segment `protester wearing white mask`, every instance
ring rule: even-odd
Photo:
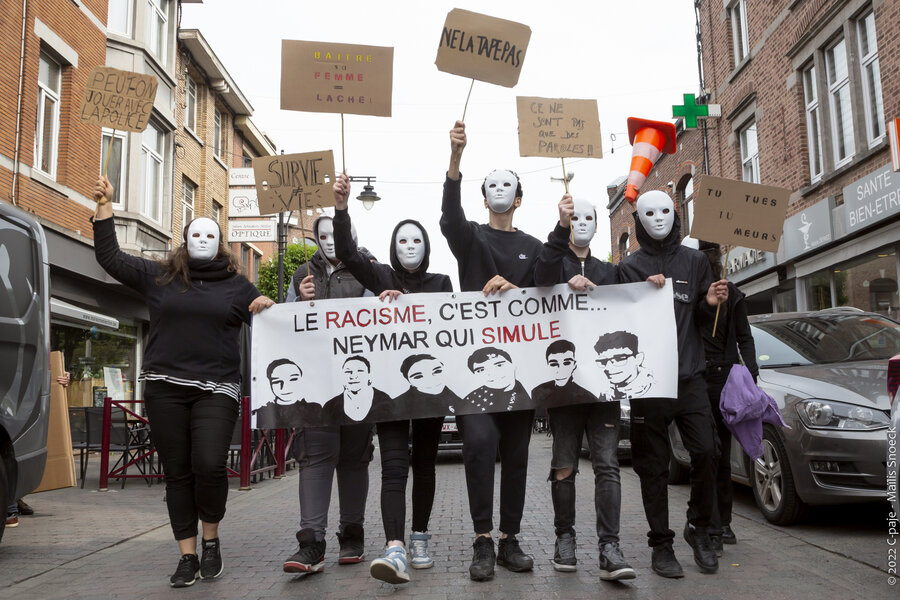
[[[365,558],[364,518],[368,492],[368,467],[373,451],[373,427],[371,423],[350,424],[296,428],[291,448],[298,463],[298,487],[300,510],[300,529],[296,534],[299,549],[283,562],[283,571],[289,573],[307,573],[323,571],[326,545],[325,536],[333,482],[336,472],[340,507],[340,520],[337,534],[339,547],[338,565],[361,563]],[[360,297],[370,292],[336,256],[334,229],[331,216],[321,216],[313,222],[313,231],[318,248],[307,263],[301,264],[293,274],[286,301],[305,301]],[[365,249],[359,248],[360,256],[367,261],[376,260]]]
[[[555,518],[556,542],[552,564],[557,571],[575,571],[577,567],[575,529],[575,481],[583,436],[588,441],[594,476],[596,526],[599,548],[600,578],[606,580],[632,579],[636,572],[626,561],[619,547],[619,530],[621,499],[621,485],[617,454],[620,417],[620,402],[609,398],[600,398],[604,402],[578,403],[579,387],[571,382],[565,386],[539,386],[532,392],[536,400],[547,402],[540,394],[555,396],[549,402],[561,407],[548,409],[550,427],[553,434],[553,450],[550,468],[551,494]],[[571,289],[583,292],[590,287],[617,283],[617,267],[591,256],[589,244],[596,231],[596,210],[586,199],[574,199],[566,193],[558,204],[559,220],[543,247],[535,269],[535,283],[540,286],[568,282]]]
[[[495,562],[514,572],[531,570],[534,559],[522,551],[517,540],[524,506],[528,451],[534,414],[533,409],[506,412],[459,416],[470,511],[476,536],[473,546],[473,558],[469,571],[471,580],[482,581],[493,578]],[[460,284],[463,291],[481,290],[486,296],[513,288],[534,286],[534,267],[542,247],[539,240],[513,227],[513,215],[522,202],[522,188],[515,174],[507,170],[493,171],[484,181],[482,192],[488,213],[488,224],[481,224],[467,220],[462,208],[460,163],[466,140],[465,124],[458,120],[450,132],[451,156],[443,191],[441,229],[458,263]],[[500,531],[501,537],[496,554],[492,538],[495,458],[502,437],[504,451],[501,455]]]
[[[435,493],[435,464],[443,417],[412,419],[401,419],[377,422],[382,471],[381,504],[386,543],[384,555],[371,562],[370,573],[376,578],[395,584],[409,582],[409,567],[420,569],[432,567],[434,563],[428,551],[428,526]],[[335,212],[334,231],[336,255],[354,276],[368,289],[388,302],[396,298],[402,293],[453,292],[452,283],[448,275],[429,272],[430,242],[427,232],[417,220],[403,220],[396,226],[391,237],[390,265],[372,262],[358,252],[347,207],[350,190],[349,178],[343,173],[334,185]],[[412,529],[408,558],[405,543],[406,491],[410,463],[413,471],[413,502]],[[412,451],[408,450],[411,433]]]
[[[272,305],[240,272],[240,265],[223,243],[217,222],[201,217],[184,226],[184,242],[163,261],[153,261],[123,253],[117,243],[110,200],[115,192],[106,177],[99,177],[93,194],[99,205],[94,226],[95,255],[99,264],[118,281],[140,293],[149,307],[150,321],[140,380],[144,382],[145,407],[151,430],[151,437],[165,471],[167,503],[171,526],[182,556],[170,581],[172,588],[192,585],[197,578],[216,578],[224,571],[217,530],[225,512],[228,484],[226,468],[227,453],[239,410],[240,384],[239,334],[242,326],[251,322],[251,316]],[[197,557],[198,518],[202,526],[202,558]]]
[[[718,563],[709,534],[714,498],[716,447],[714,428],[704,377],[706,367],[701,330],[703,322],[714,318],[715,306],[728,298],[727,281],[714,281],[707,259],[698,251],[681,245],[680,220],[668,195],[655,189],[639,196],[634,214],[636,235],[641,247],[618,264],[620,280],[624,282],[651,281],[662,288],[666,278],[672,279],[678,347],[679,382],[677,399],[635,398],[631,400],[632,459],[635,472],[640,476],[643,502],[650,529],[648,536],[652,552],[652,570],[663,577],[683,577],[683,571],[673,552],[674,532],[669,528],[666,466],[669,460],[668,426],[674,420],[691,455],[691,490],[684,533],[685,540],[693,547],[694,561],[703,573],[717,572]]]

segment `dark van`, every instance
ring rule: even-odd
[[[5,528],[6,507],[39,486],[45,466],[50,394],[49,351],[49,268],[46,242],[42,226],[27,214],[7,203],[0,202],[0,512],[0,540]]]

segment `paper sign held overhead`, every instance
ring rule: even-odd
[[[738,246],[777,253],[780,244],[790,193],[787,189],[703,175],[694,197],[694,218],[690,234],[694,238],[732,246]]]
[[[454,9],[448,13],[442,30],[435,64],[438,70],[511,88],[517,84],[532,30],[526,25],[461,9]]]
[[[326,151],[253,158],[252,163],[256,185],[259,214],[263,215],[298,209],[313,210],[334,205],[332,190],[335,170],[333,152]]]
[[[554,99],[520,96],[515,99],[517,103],[519,148],[520,156],[529,156],[595,158],[602,158],[602,140],[596,100],[570,99]]]
[[[369,46],[307,41],[282,40],[281,87],[281,109],[313,112],[340,113],[381,116],[391,116],[393,47]]]
[[[129,72],[99,65],[90,72],[78,116],[83,122],[120,131],[143,132],[148,125],[159,82],[155,76]]]

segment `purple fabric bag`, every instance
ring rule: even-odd
[[[720,396],[719,408],[722,414],[724,423],[741,445],[748,456],[755,460],[763,454],[762,440],[762,423],[788,427],[782,418],[774,399],[763,391],[754,383],[752,375],[746,367],[740,364],[732,366],[725,385]]]

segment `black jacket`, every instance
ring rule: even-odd
[[[333,220],[336,256],[355,278],[367,289],[377,295],[388,289],[398,290],[404,293],[435,292],[453,292],[452,283],[448,275],[427,272],[431,248],[427,230],[416,220],[405,220],[398,223],[391,235],[389,253],[391,265],[373,262],[359,252],[356,243],[351,234],[351,220],[347,210],[335,210],[335,216]],[[403,225],[408,223],[416,225],[423,233],[423,241],[425,245],[425,256],[417,272],[411,273],[402,267],[396,254],[395,243],[397,230]]]
[[[637,238],[641,246],[639,250],[625,258],[618,265],[620,282],[640,282],[655,274],[662,274],[673,281],[675,314],[679,357],[679,379],[682,380],[702,375],[706,368],[703,342],[701,338],[699,322],[704,319],[711,318],[705,298],[713,279],[708,260],[701,252],[681,245],[680,219],[676,212],[672,230],[664,240],[655,240],[646,233],[638,216],[635,211],[634,220]]]
[[[576,275],[583,275],[596,285],[606,285],[618,283],[617,270],[616,266],[593,257],[590,251],[583,262],[569,247],[569,230],[557,223],[556,227],[551,232],[543,246],[534,270],[534,280],[536,286],[549,286],[567,282]]]
[[[716,329],[716,338],[711,337],[715,316],[715,308],[710,309],[714,319],[705,318],[701,327],[705,349],[707,364],[730,365],[743,363],[756,380],[759,369],[756,357],[755,345],[749,324],[745,302],[745,295],[732,283],[728,281],[729,296],[726,302],[722,304]]]
[[[460,188],[462,175],[455,181],[447,177],[444,182],[440,227],[458,264],[461,291],[480,291],[491,278],[498,274],[517,287],[534,287],[534,267],[542,247],[540,240],[517,229],[510,232],[493,229],[488,225],[466,220],[461,204]]]
[[[148,340],[144,350],[143,369],[165,375],[193,380],[223,382],[240,382],[240,361],[239,336],[242,325],[252,321],[248,306],[261,293],[243,276],[227,270],[227,261],[220,259],[208,261],[189,261],[192,283],[186,290],[179,277],[162,286],[158,281],[163,271],[160,263],[126,254],[120,250],[116,237],[113,218],[94,221],[94,244],[96,260],[111,276],[144,296],[150,315]]]

